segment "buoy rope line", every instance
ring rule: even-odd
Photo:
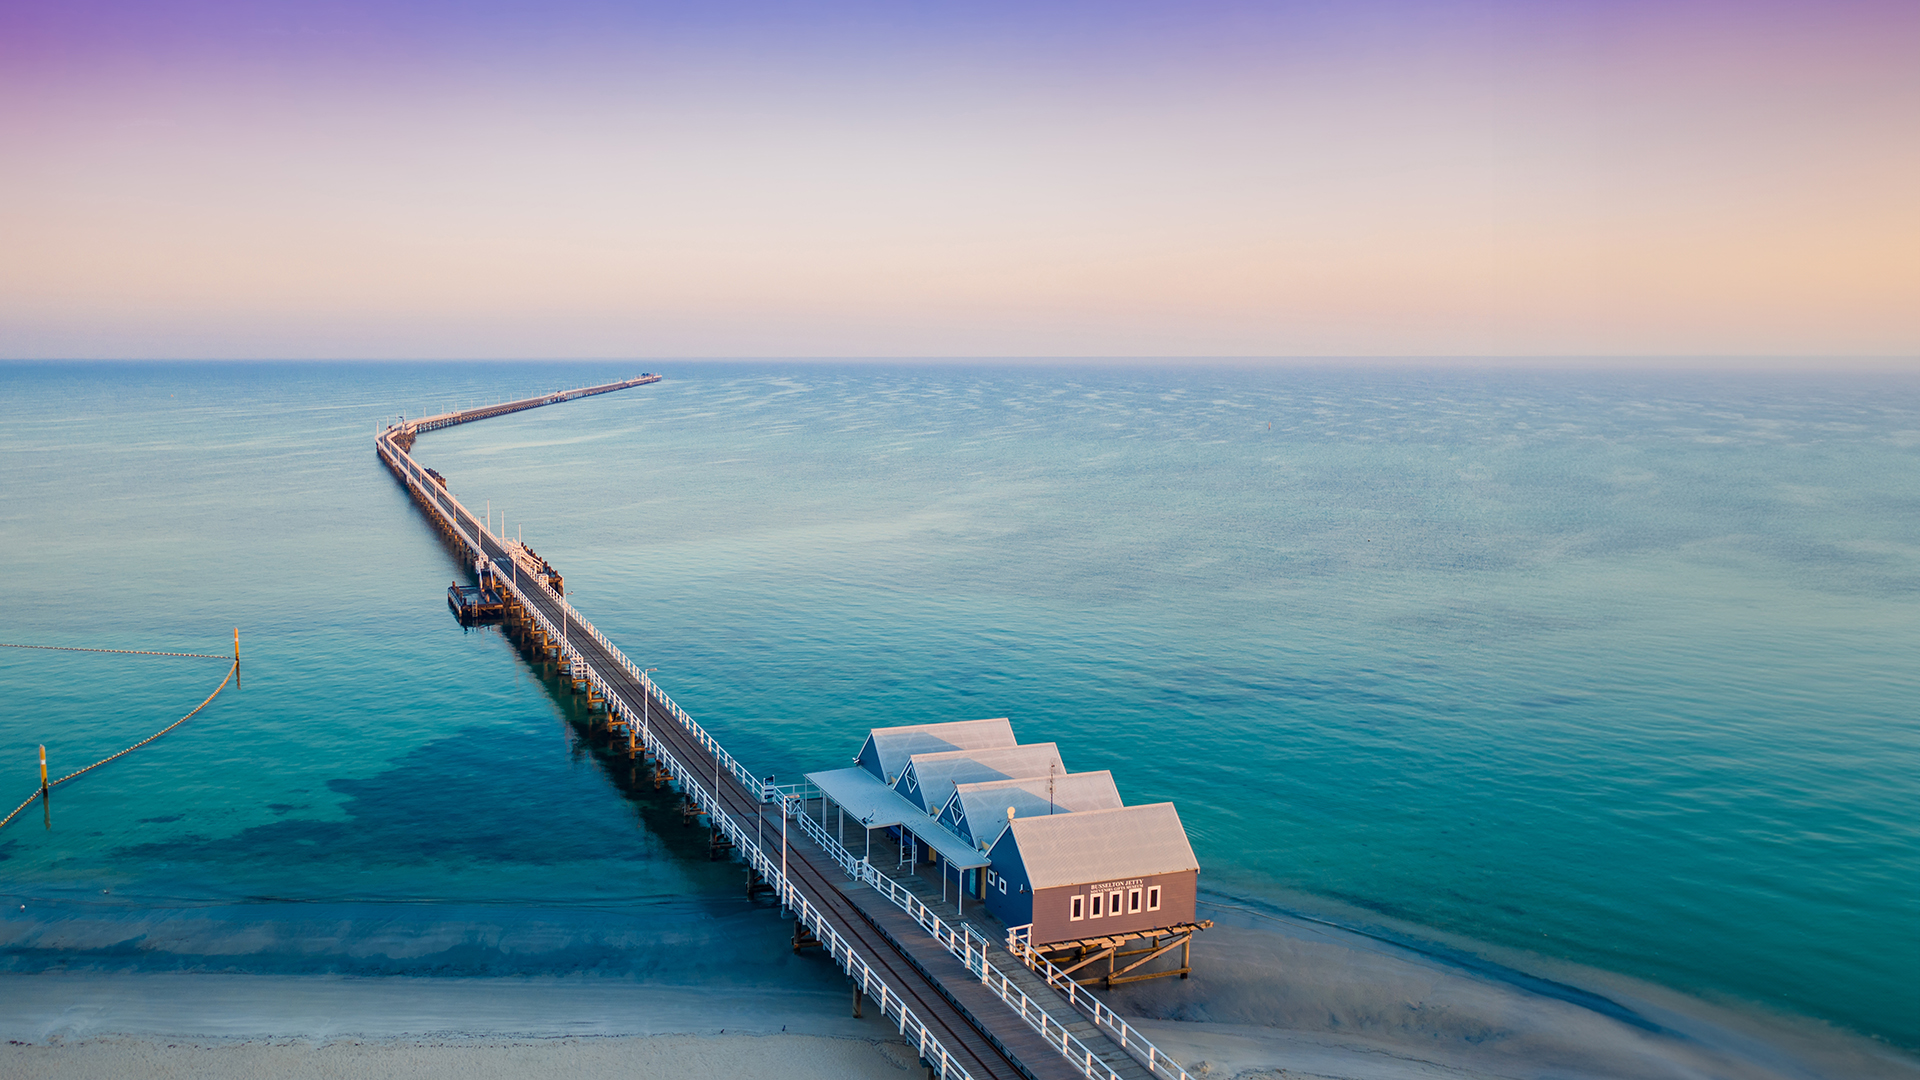
[[[231,660],[231,657],[219,654],[200,654],[180,652],[70,647],[22,644],[0,643],[0,647],[12,648],[121,654],[199,658],[226,660]]]
[[[211,703],[233,678],[239,667],[238,658],[218,657],[231,660],[231,666],[222,681],[208,697],[185,716],[146,738],[116,753],[50,782],[45,783],[3,819],[0,819],[0,828],[3,828],[36,799],[55,787],[151,743],[186,722]],[[44,752],[42,766],[44,771]]]

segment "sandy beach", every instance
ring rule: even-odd
[[[904,1043],[788,1034],[779,1035],[688,1035],[533,1039],[266,1041],[213,1043],[118,1037],[49,1044],[0,1046],[0,1075],[60,1080],[103,1077],[192,1078],[222,1080],[269,1076],[298,1080],[357,1080],[361,1078],[490,1080],[542,1076],[581,1078],[778,1076],[799,1080],[889,1080],[911,1074],[914,1054]]]
[[[908,1076],[916,1055],[884,1022],[852,1018],[844,998],[801,991],[674,987],[604,979],[463,979],[53,972],[0,978],[0,1077],[421,1077],[779,1076],[821,1080]]]

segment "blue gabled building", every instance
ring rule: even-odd
[[[954,792],[956,784],[1028,778],[1040,778],[1067,773],[1056,746],[1053,742],[986,749],[914,754],[892,787],[930,817],[937,816]]]
[[[992,914],[1010,926],[1029,925],[1033,945],[1048,947],[1178,932],[1195,924],[1198,864],[1172,802],[1038,817],[1015,816],[988,850],[986,905]]]
[[[958,784],[936,818],[940,824],[984,852],[998,837],[1013,816],[1032,817],[1117,808],[1123,805],[1110,771],[1099,771]]]

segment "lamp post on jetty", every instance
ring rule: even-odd
[[[790,795],[783,791],[781,797],[782,828],[781,833],[782,844],[781,861],[780,894],[782,919],[788,914],[787,891],[787,833]]]
[[[643,712],[642,744],[645,745],[650,734],[649,717],[650,709],[651,687],[650,680],[645,677],[650,673],[656,671],[658,667],[650,667],[642,671],[641,676],[642,680]]]
[[[757,854],[763,854],[764,846],[762,834],[762,828],[764,813],[764,806],[768,799],[768,788],[775,779],[774,775],[768,775],[762,782],[759,802],[756,806],[756,840],[755,849]]]

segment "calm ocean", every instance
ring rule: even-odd
[[[708,983],[838,985],[823,966],[790,958],[781,921],[744,902],[737,865],[713,864],[663,800],[629,797],[565,722],[565,708],[494,632],[461,630],[443,602],[457,567],[372,451],[380,421],[660,369],[664,383],[423,436],[416,451],[474,509],[491,508],[565,574],[570,597],[744,760],[787,776],[845,762],[868,726],[1009,715],[1023,740],[1057,740],[1070,768],[1112,770],[1128,802],[1177,801],[1213,891],[1614,971],[1718,1000],[1755,1003],[1920,1048],[1920,383],[1899,378],[1087,367],[652,364],[0,364],[0,539],[9,556],[0,641],[220,653],[240,627],[245,683],[163,741],[64,788],[0,832],[1,968],[546,975],[591,972],[675,980],[696,949]],[[0,798],[8,809],[36,784],[35,745],[46,743],[56,776],[175,720],[219,682],[219,662],[0,649]]]

